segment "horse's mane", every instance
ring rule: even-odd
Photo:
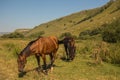
[[[41,38],[43,37],[40,37],[36,39],[29,42],[25,48],[20,52],[20,55],[24,54],[23,53],[26,49],[26,48],[30,46],[35,42]]]
[[[40,36],[41,37],[39,37],[36,39],[29,42],[27,46],[31,45],[35,42],[41,38],[44,38]]]
[[[35,39],[37,40],[30,41],[27,46],[31,45],[39,39]]]

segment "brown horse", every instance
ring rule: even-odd
[[[35,55],[36,58],[38,63],[38,68],[40,69],[41,68],[40,63],[40,55],[42,57],[44,64],[44,68],[46,71],[46,59],[45,55],[49,55],[51,60],[51,65],[50,63],[51,67],[50,67],[51,69],[55,60],[56,53],[58,49],[59,45],[58,44],[58,40],[55,36],[51,36],[49,37],[42,37],[30,42],[31,43],[27,43],[29,44],[22,50],[20,54],[18,54],[18,60],[17,58],[18,66],[18,70],[19,72],[23,72],[24,66],[25,68],[25,65],[26,61],[27,63],[26,58],[32,55]]]
[[[59,44],[64,44],[65,52],[66,50],[67,60],[73,60],[74,59],[76,50],[75,41],[72,37],[65,37],[63,40],[59,41]]]

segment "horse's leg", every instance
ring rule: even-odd
[[[67,61],[69,58],[69,54],[68,53],[67,46],[64,45],[66,54],[67,56]]]
[[[53,66],[54,60],[52,52],[50,55],[51,62],[50,64],[50,68]]]
[[[43,53],[42,57],[44,65],[43,69],[46,70],[47,69],[46,62],[46,57]]]
[[[38,66],[38,70],[39,72],[41,68],[40,63],[40,56],[36,55],[35,56],[37,60]]]
[[[53,63],[55,62],[56,54],[58,49],[56,50],[52,53],[50,55],[51,61],[51,65],[50,68],[52,72],[53,69]]]
[[[74,46],[73,58],[73,60],[76,54],[76,47]]]

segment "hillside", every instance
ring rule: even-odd
[[[39,33],[43,32],[43,34],[44,36],[55,35],[59,37],[62,33],[69,32],[73,34],[74,35],[78,36],[80,32],[85,31],[83,30],[88,30],[89,28],[89,30],[100,27],[105,24],[109,24],[113,22],[115,20],[119,19],[120,17],[120,0],[113,1],[111,0],[111,1],[101,7],[96,8],[94,9],[86,10],[74,13],[70,15],[63,17],[60,18],[49,22],[47,23],[41,24],[37,26],[32,29],[27,33],[24,35],[28,37],[29,36],[33,35],[33,34],[37,35]]]

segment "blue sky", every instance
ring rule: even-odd
[[[88,9],[99,7],[107,3],[110,0],[0,0],[0,32],[10,32],[16,30],[14,29],[23,28],[32,28],[43,23],[53,20],[57,18],[63,17],[64,16],[69,15],[73,13]]]

